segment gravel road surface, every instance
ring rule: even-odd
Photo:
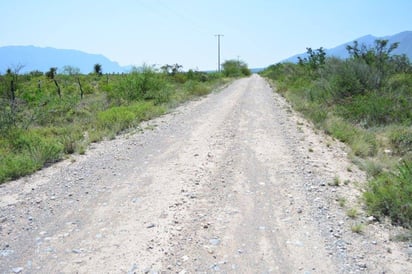
[[[237,80],[222,90],[199,100],[187,103],[166,115],[142,124],[140,128],[111,140],[92,145],[85,155],[77,155],[40,171],[33,175],[0,186],[0,273],[353,273],[412,273],[412,247],[407,244],[390,241],[390,237],[400,229],[375,222],[373,217],[365,215],[359,198],[365,177],[347,158],[348,149],[344,145],[325,136],[294,112],[283,98],[273,92],[268,83],[256,74],[248,78]],[[354,207],[360,215],[352,219],[348,217],[346,212]],[[356,225],[362,228],[362,233],[351,232]]]

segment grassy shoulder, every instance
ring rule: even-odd
[[[44,75],[38,72],[25,75],[18,75],[10,73],[0,76],[0,88],[3,93],[0,102],[0,183],[33,173],[47,165],[61,160],[73,153],[84,154],[89,144],[106,139],[111,139],[121,132],[137,126],[141,121],[148,120],[163,114],[184,102],[209,93],[228,82],[230,78],[217,74],[208,74],[194,71],[182,72],[155,71],[149,66],[141,69],[136,69],[127,74],[100,75],[96,74],[84,75]]]
[[[350,147],[352,160],[368,173],[369,181],[364,192],[364,201],[370,214],[378,218],[389,217],[394,223],[408,228],[412,227],[412,82],[412,67],[406,56],[394,56],[390,54],[394,45],[388,45],[386,41],[376,41],[375,48],[353,46],[348,48],[351,58],[344,60],[326,57],[322,49],[308,52],[308,58],[301,59],[299,64],[285,63],[270,66],[261,74],[273,81],[277,91],[289,100],[296,110],[300,111],[318,127]]]

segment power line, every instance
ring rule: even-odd
[[[220,59],[220,37],[225,35],[221,34],[216,34],[215,37],[219,38],[217,39],[218,41],[218,72],[222,71],[221,70]]]

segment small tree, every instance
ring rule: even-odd
[[[29,74],[31,77],[39,77],[44,75],[45,74],[41,71],[37,70],[32,70],[34,71],[30,71]]]
[[[18,84],[18,76],[21,70],[24,66],[20,64],[7,69],[4,77],[0,78],[2,80],[4,88],[3,94],[0,95],[0,134],[1,130],[9,128],[11,126],[15,126],[18,119],[19,106],[17,98]],[[4,106],[8,105],[8,107]]]
[[[80,76],[78,74],[77,77],[77,82],[79,86],[80,92],[80,98],[83,99],[84,93],[84,89],[83,91],[82,85],[80,80]]]
[[[346,48],[351,58],[356,61],[365,63],[374,73],[376,75],[373,88],[380,89],[384,82],[390,72],[391,67],[393,58],[390,54],[398,47],[399,43],[395,43],[389,44],[387,40],[381,40],[377,39],[379,40],[375,40],[375,45],[372,47],[368,47],[363,44],[359,47],[358,41],[354,41],[352,46],[348,44]]]
[[[52,80],[56,79],[55,78],[55,76],[57,72],[57,68],[55,67],[51,67],[47,73],[46,71],[46,77]]]
[[[307,57],[304,58],[298,57],[298,63],[303,66],[308,66],[310,70],[314,72],[316,71],[324,65],[326,60],[326,53],[322,46],[318,49],[314,50],[308,46],[307,51]]]
[[[80,74],[80,70],[79,68],[67,65],[63,67],[63,69],[62,73],[67,75],[71,75],[71,76]]]
[[[183,67],[183,66],[176,63],[177,64],[171,65],[167,64],[162,66],[160,69],[161,69],[163,73],[173,76],[179,73]]]
[[[171,72],[172,66],[168,64],[163,65],[160,69],[162,70],[162,72],[169,75]]]
[[[172,75],[175,75],[180,72],[183,67],[183,66],[176,63],[176,65],[175,63],[172,67]]]
[[[399,43],[393,43],[389,45],[387,40],[382,40],[376,39],[374,47],[367,47],[364,43],[359,47],[358,41],[354,41],[352,46],[347,44],[346,48],[349,54],[352,58],[365,61],[368,65],[372,65],[381,64],[389,60],[391,54],[399,45]]]
[[[61,97],[61,89],[55,77],[56,77],[57,72],[57,68],[55,67],[51,67],[47,73],[46,71],[46,76],[53,81],[56,86],[57,90],[56,90],[59,97],[60,99]]]
[[[17,75],[14,73],[12,71],[9,67],[6,72],[6,76],[10,79],[10,93],[9,91],[10,97],[9,95],[12,108],[13,110],[13,106],[15,101],[16,95],[15,96],[16,91],[17,79]]]
[[[102,65],[98,63],[94,65],[94,73],[97,75],[101,76],[102,74]]]
[[[12,110],[14,109],[15,105],[16,96],[18,81],[18,76],[20,72],[20,71],[24,66],[20,64],[15,66],[13,67],[15,68],[8,68],[6,72],[6,76],[9,78],[10,82],[10,102]]]

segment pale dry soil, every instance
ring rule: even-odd
[[[319,133],[307,122],[294,112],[282,97],[274,93],[266,81],[255,74],[248,78],[237,80],[226,88],[199,100],[191,102],[166,115],[141,125],[141,129],[92,146],[85,155],[77,155],[22,179],[4,184],[0,188],[0,273],[358,273],[412,273],[411,248],[408,244],[391,241],[390,237],[397,228],[375,222],[364,213],[360,199],[362,186],[367,178],[347,158],[348,149],[341,144]],[[352,220],[345,212],[354,207],[360,215]],[[362,223],[362,233],[353,233],[351,227]]]

